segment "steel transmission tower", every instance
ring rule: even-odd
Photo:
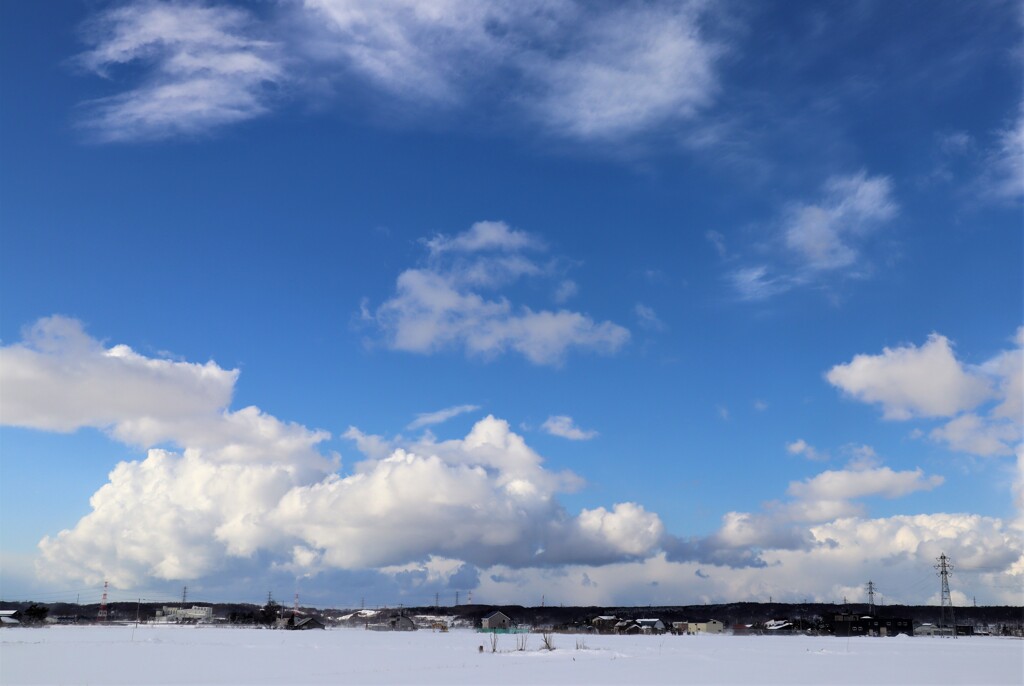
[[[947,626],[947,608],[948,610],[949,620],[953,629],[952,635],[956,639],[956,630],[955,615],[952,603],[948,579],[953,570],[953,566],[946,555],[943,552],[937,560],[937,564],[934,566],[941,580],[941,615],[940,626],[944,627]]]
[[[875,601],[874,603],[875,586],[870,579],[866,586],[867,594],[868,598],[869,614],[873,616],[875,613]]]
[[[108,620],[107,597],[108,583],[105,579],[104,584],[102,597],[97,617],[98,621],[104,622]]]

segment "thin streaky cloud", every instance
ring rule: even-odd
[[[417,414],[413,422],[407,425],[407,430],[415,430],[423,427],[436,425],[447,421],[455,417],[465,413],[474,412],[481,408],[477,405],[466,404],[447,408],[432,412]]]
[[[98,142],[117,142],[196,135],[266,114],[272,107],[272,90],[288,81],[279,44],[255,37],[255,19],[243,9],[195,3],[169,3],[152,0],[119,6],[102,12],[86,24],[84,35],[93,48],[77,56],[76,64],[108,79],[114,67],[131,64],[140,67],[144,74],[140,85],[116,95],[83,103],[79,126]]]

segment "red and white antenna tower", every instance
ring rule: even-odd
[[[107,599],[107,595],[108,583],[105,579],[104,583],[103,592],[99,610],[97,617],[97,620],[102,622],[108,620]]]

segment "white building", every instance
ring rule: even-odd
[[[190,608],[183,608],[164,606],[162,610],[156,612],[156,621],[168,623],[185,622],[212,622],[213,618],[213,610],[212,606],[193,606]]]
[[[692,635],[707,633],[722,633],[724,629],[724,625],[721,621],[712,619],[695,622],[688,622],[688,633]]]

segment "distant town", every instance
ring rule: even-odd
[[[758,603],[748,602],[708,605],[630,607],[497,606],[477,604],[439,606],[324,609],[293,604],[282,605],[270,597],[265,604],[113,602],[106,605],[65,603],[0,602],[0,626],[8,629],[54,625],[139,624],[165,624],[283,630],[321,630],[337,628],[361,628],[374,631],[446,631],[466,628],[491,633],[548,633],[699,636],[703,634],[750,635],[818,635],[891,637],[900,636],[1024,636],[1024,606],[972,606],[955,608],[955,616],[943,615],[949,608],[933,606],[803,603]]]

